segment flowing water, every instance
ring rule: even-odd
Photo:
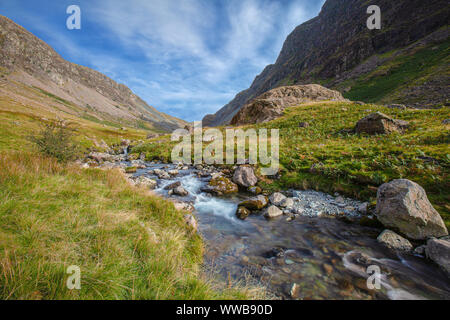
[[[444,273],[437,267],[421,257],[405,253],[393,252],[375,241],[381,230],[361,226],[357,224],[345,222],[332,217],[299,217],[289,222],[283,217],[269,221],[260,215],[252,215],[244,221],[237,219],[235,214],[239,201],[250,196],[246,194],[238,194],[231,197],[217,197],[202,193],[201,189],[208,181],[198,178],[191,170],[181,171],[179,176],[170,180],[159,180],[157,192],[168,197],[164,187],[176,181],[181,181],[183,187],[191,194],[182,200],[193,202],[199,225],[199,230],[206,243],[205,264],[215,271],[225,281],[254,281],[264,286],[278,298],[289,299],[293,298],[302,299],[450,299],[450,282]],[[157,180],[154,176],[146,173],[150,169],[165,167],[162,165],[149,165],[149,169],[138,170],[137,175],[146,175]],[[382,272],[378,277],[367,272],[369,267],[378,269]],[[379,284],[379,289],[370,290],[367,283],[374,285]]]

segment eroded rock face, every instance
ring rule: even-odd
[[[233,181],[237,184],[243,187],[248,188],[257,184],[258,180],[256,176],[252,167],[250,166],[239,166],[235,171],[233,177]]]
[[[376,35],[365,26],[368,15],[360,13],[368,7],[367,0],[327,0],[318,16],[297,27],[287,38],[275,63],[267,66],[254,80],[251,87],[241,92],[231,101],[216,113],[204,118],[204,125],[213,126],[228,124],[237,112],[253,99],[283,83],[307,84],[320,79],[329,80],[327,87],[342,87],[342,83],[351,79],[356,80],[363,75],[367,75],[380,66],[387,65],[394,57],[382,57],[378,54],[402,47],[412,53],[425,42],[436,38],[444,40],[448,37],[448,28],[441,28],[448,25],[448,11],[444,10],[448,4],[443,0],[424,1],[420,0],[401,1],[397,6],[392,0],[378,0],[377,5],[382,8],[383,30],[390,30],[386,36]],[[425,84],[414,83],[394,95],[396,100],[409,104],[437,104],[449,98],[449,92],[444,73],[437,73]],[[415,18],[411,20],[411,12],[415,12]],[[353,89],[349,86],[346,91]]]
[[[389,134],[395,132],[403,132],[407,129],[408,125],[407,121],[395,120],[380,112],[376,112],[365,117],[357,122],[355,129],[356,133],[379,134]]]
[[[377,239],[378,241],[379,242],[392,249],[406,251],[411,251],[413,248],[412,244],[406,239],[402,237],[394,232],[390,230],[385,230],[379,235]]]
[[[433,239],[428,240],[427,245],[425,250],[426,256],[437,264],[450,276],[450,240],[438,239],[433,238]]]
[[[179,186],[173,189],[173,194],[180,196],[186,196],[190,193],[188,191],[181,186]]]
[[[417,184],[409,180],[403,179],[399,179],[382,185],[378,190],[376,212],[379,221],[388,228],[396,228],[403,234],[412,239],[423,240],[432,237],[439,237],[449,235],[446,227],[440,215],[433,207],[427,198],[425,190]]]
[[[289,107],[298,105],[309,102],[321,101],[325,101],[329,100],[334,101],[348,101],[337,91],[328,89],[316,84],[310,84],[308,85],[288,86],[276,88],[267,92],[256,98],[246,105],[235,115],[231,121],[231,125],[241,125],[258,123],[270,121],[282,116],[285,109]]]

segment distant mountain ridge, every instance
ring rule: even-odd
[[[138,123],[148,123],[154,130],[168,131],[185,126],[186,122],[163,113],[150,106],[126,86],[118,83],[101,73],[86,67],[74,64],[65,60],[54,50],[44,42],[11,20],[0,15],[0,72],[3,82],[7,81],[10,86],[16,82],[27,86],[47,96],[56,97],[56,102],[60,102],[58,107],[59,111],[75,114],[82,112],[88,112],[92,116],[105,120],[119,120],[129,124]],[[79,107],[75,111],[72,104]],[[16,90],[12,86],[10,90]]]
[[[256,77],[250,88],[241,92],[229,103],[213,115],[208,115],[202,120],[205,126],[227,125],[241,108],[255,98],[267,91],[280,86],[316,83],[343,92],[346,98],[362,100],[368,102],[393,102],[420,105],[433,105],[446,102],[449,98],[448,85],[448,65],[449,10],[448,1],[440,0],[401,0],[397,1],[385,0],[370,1],[364,0],[327,0],[317,17],[298,26],[287,38],[275,64],[267,66],[261,74]],[[380,6],[382,15],[382,30],[369,30],[366,26],[368,5]],[[431,60],[420,50],[430,50]],[[373,87],[372,93],[367,91]]]

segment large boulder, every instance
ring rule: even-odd
[[[237,168],[234,173],[233,177],[233,181],[237,184],[243,187],[248,188],[257,184],[258,180],[256,176],[252,167],[250,166],[245,166],[245,165]]]
[[[423,240],[432,237],[439,237],[448,235],[447,229],[440,215],[433,207],[427,198],[425,190],[416,183],[405,179],[398,179],[382,185],[378,190],[377,199],[376,214],[380,222],[387,227],[396,229],[408,237],[417,240]]]
[[[223,176],[216,176],[215,178],[211,179],[208,186],[210,190],[214,193],[219,195],[235,193],[238,192],[238,186],[229,179]]]
[[[260,210],[267,206],[268,204],[268,198],[262,195],[258,195],[258,196],[250,198],[250,199],[243,201],[238,205],[254,211],[259,210]]]
[[[380,112],[376,112],[365,117],[357,122],[355,129],[356,133],[379,134],[387,134],[395,132],[403,132],[408,126],[407,121],[395,120]]]
[[[266,92],[245,104],[234,117],[231,121],[231,125],[241,125],[265,122],[275,119],[282,116],[286,108],[306,103],[318,101],[348,101],[337,91],[329,89],[317,84],[309,84],[307,85],[299,85],[278,87]]]
[[[379,242],[392,249],[406,251],[411,251],[413,248],[412,244],[406,239],[402,237],[394,232],[390,230],[385,230],[379,235],[377,239],[378,241]]]
[[[433,238],[433,239],[428,240],[427,245],[425,250],[426,256],[437,264],[450,276],[450,240],[438,239]]]

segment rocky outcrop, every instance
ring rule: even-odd
[[[433,239],[428,240],[427,245],[425,251],[428,258],[433,261],[443,269],[447,274],[450,278],[450,240],[438,239],[433,238]]]
[[[380,112],[376,112],[365,117],[357,122],[355,129],[355,133],[380,134],[389,134],[395,132],[404,132],[408,126],[408,122],[400,120],[395,120]]]
[[[258,181],[253,169],[251,166],[239,166],[235,171],[233,177],[233,181],[240,186],[247,188],[253,186],[255,186]]]
[[[379,221],[388,228],[394,228],[411,239],[422,240],[432,237],[439,237],[448,235],[447,229],[441,217],[428,200],[425,190],[417,184],[409,180],[404,179],[400,179],[381,185],[378,190],[376,212]]]
[[[394,232],[389,230],[385,230],[378,236],[377,241],[392,249],[404,251],[411,251],[413,248],[412,244],[406,239],[402,237]]]
[[[139,121],[147,122],[150,127],[158,128],[165,131],[169,131],[184,126],[185,122],[156,110],[131,91],[127,86],[118,83],[101,73],[86,67],[74,64],[65,60],[49,46],[44,42],[6,17],[0,15],[0,66],[2,70],[6,70],[6,77],[9,82],[22,84],[28,87],[27,95],[33,95],[36,105],[42,107],[38,102],[47,99],[46,107],[50,108],[55,105],[53,112],[64,111],[61,115],[67,113],[78,116],[83,112],[99,119],[118,120],[122,119],[132,123]],[[11,88],[11,97],[16,97],[17,84]],[[8,85],[3,89],[8,90]]]
[[[276,88],[267,92],[256,98],[242,108],[233,118],[230,124],[235,125],[241,125],[259,123],[270,121],[282,116],[285,109],[292,106],[296,106],[307,102],[326,101],[346,101],[338,91],[331,90],[316,84],[311,84],[307,85],[289,86]]]
[[[411,54],[426,43],[431,47],[436,43],[444,42],[448,36],[449,6],[446,0],[401,0],[397,1],[380,0],[375,4],[381,7],[382,15],[382,30],[369,30],[366,26],[367,15],[366,10],[371,3],[365,0],[327,0],[318,16],[297,27],[287,38],[276,62],[268,66],[254,80],[250,88],[239,93],[234,99],[213,115],[206,116],[203,120],[204,126],[217,126],[229,123],[242,107],[265,92],[281,86],[324,82],[328,88],[342,88],[344,92],[351,88],[343,84],[353,80],[356,84],[361,75],[368,75],[381,66],[386,65],[402,51]],[[427,90],[420,90],[421,94],[413,94],[415,90],[408,89],[395,99],[415,101],[413,103],[438,103],[449,99],[448,84],[444,71],[433,74],[433,79],[427,79],[426,84],[421,81],[414,83],[415,79],[411,82],[412,88],[418,88],[425,85]],[[393,55],[381,57],[381,54],[392,50]],[[388,103],[397,101],[384,101]]]

